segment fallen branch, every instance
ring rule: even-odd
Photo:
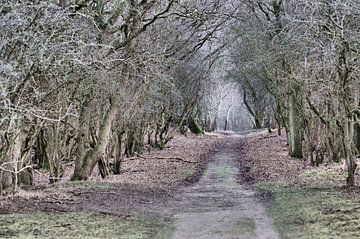
[[[29,165],[24,167],[19,170],[9,170],[3,167],[5,165],[10,163],[3,163],[5,164],[0,165],[0,171],[6,172],[14,174],[18,174],[25,170],[29,168],[33,169],[34,166],[38,166],[36,165]]]
[[[199,162],[197,162],[191,161],[177,157],[144,157],[138,154],[137,153],[137,157],[133,157],[124,159],[124,161],[139,160],[139,159],[154,160],[158,159],[169,160],[175,160],[187,163],[195,164]]]
[[[169,160],[173,160],[182,161],[182,162],[195,164],[198,162],[191,161],[176,157],[147,157],[143,159],[160,159]]]
[[[123,194],[118,193],[114,192],[104,191],[75,191],[71,192],[73,195],[78,196],[84,194],[110,194],[118,196],[123,196]]]
[[[268,135],[268,136],[257,138],[257,140],[259,140],[268,139],[280,137],[277,135]]]
[[[45,201],[41,201],[41,203],[56,204],[68,204],[72,205],[75,204],[79,204],[82,202],[73,201],[69,201],[53,200],[43,200]]]
[[[120,172],[122,173],[136,173],[143,172],[147,171],[142,169],[140,170],[126,170]]]

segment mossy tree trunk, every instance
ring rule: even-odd
[[[121,166],[125,153],[126,148],[127,132],[124,130],[117,130],[116,134],[115,153],[115,160],[113,168],[113,172],[116,176],[117,175],[121,173]]]
[[[135,132],[134,130],[130,130],[128,133],[128,136],[126,146],[125,153],[127,157],[133,157],[135,154],[135,150],[137,142],[136,135],[135,137]]]
[[[357,151],[357,155],[360,156],[360,124],[357,122],[356,121],[354,128],[354,141],[355,147]]]
[[[78,147],[78,157],[76,161],[74,174],[72,178],[73,181],[87,180],[95,166],[98,164],[98,161],[105,157],[106,149],[108,145],[110,139],[111,127],[113,121],[118,111],[118,99],[115,97],[111,97],[110,102],[109,108],[106,112],[99,129],[99,136],[96,144],[94,148],[89,150],[84,154],[80,151],[85,149],[83,145]],[[88,126],[89,114],[87,111],[86,107],[83,111],[83,115],[80,124],[83,131],[79,131],[79,141],[84,145],[84,141],[88,130]]]
[[[354,144],[354,138],[356,134],[354,131],[355,126],[357,122],[356,122],[354,113],[353,108],[357,108],[358,104],[352,96],[352,82],[358,79],[353,79],[353,68],[350,64],[350,61],[352,52],[349,47],[348,42],[342,39],[341,40],[339,47],[337,64],[338,78],[341,82],[341,86],[339,94],[341,110],[343,110],[343,114],[342,123],[339,122],[337,123],[343,135],[343,145],[348,173],[346,181],[349,188],[355,185],[355,172],[357,165],[355,161],[355,154],[356,148]]]
[[[3,191],[11,188],[12,190],[17,191],[17,187],[21,184],[32,185],[32,171],[25,166],[25,161],[28,157],[29,153],[29,149],[31,148],[32,144],[28,142],[28,135],[29,131],[19,122],[18,127],[13,129],[11,133],[6,132],[7,136],[7,141],[5,146],[1,150],[0,167],[1,165],[0,174],[0,193],[4,192]],[[34,142],[36,136],[31,138]]]
[[[40,131],[38,137],[37,135],[36,145],[34,151],[33,163],[38,165],[40,168],[45,169],[49,169],[49,161],[46,152],[47,142],[45,138],[45,134],[44,129],[43,127]]]
[[[289,114],[288,118],[289,122],[289,135],[288,133],[289,141],[289,151],[291,156],[297,158],[303,158],[302,145],[302,132],[300,122],[300,117],[298,105],[296,101],[297,100],[297,90],[295,90],[296,93],[291,93],[289,97],[288,108]]]
[[[346,120],[344,127],[344,131],[343,144],[344,149],[348,175],[347,176],[346,182],[348,187],[353,187],[355,184],[355,171],[357,167],[357,165],[354,159],[353,149],[351,143],[353,139],[352,128],[352,124],[350,120]]]
[[[197,123],[194,118],[190,117],[189,120],[188,127],[192,133],[197,134],[197,135],[205,133],[203,131]]]

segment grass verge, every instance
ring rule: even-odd
[[[354,239],[360,238],[360,200],[347,198],[340,189],[323,187],[323,188],[288,186],[285,182],[267,183],[261,182],[257,184],[257,189],[262,192],[271,195],[273,200],[272,204],[268,207],[268,214],[272,217],[282,239],[304,239],[306,238],[327,239],[331,238]]]
[[[69,181],[65,182],[61,182],[53,185],[53,187],[61,190],[66,189],[75,189],[82,190],[101,191],[110,191],[114,189],[115,187],[115,185],[111,183],[107,182],[86,181],[85,181]]]
[[[0,215],[0,238],[60,238],[64,239],[71,238],[115,238],[128,239],[169,238],[173,232],[173,228],[165,222],[154,217],[147,217],[127,218],[85,213],[33,213],[31,214],[6,214]]]
[[[237,221],[233,229],[234,233],[237,235],[242,235],[255,236],[256,234],[256,224],[254,219],[250,218],[244,218],[238,221]]]

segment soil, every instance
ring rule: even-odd
[[[254,191],[245,186],[238,183],[239,170],[237,166],[237,161],[243,157],[242,147],[236,147],[244,143],[243,135],[234,135],[229,137],[223,144],[221,149],[211,157],[210,161],[205,171],[199,181],[192,186],[180,189],[174,200],[169,203],[170,207],[174,207],[175,215],[175,224],[176,228],[174,236],[175,239],[183,239],[188,238],[205,239],[214,238],[229,239],[233,238],[240,239],[247,238],[251,239],[260,238],[268,238],[270,239],[279,238],[273,227],[271,221],[266,214],[265,207],[256,197]]]
[[[270,134],[264,133],[249,137],[244,141],[238,141],[236,147],[240,148],[243,156],[238,162],[238,166],[241,172],[239,175],[239,181],[249,185],[261,182],[283,182],[290,186],[302,187],[310,188],[314,190],[318,189],[331,188],[342,191],[348,196],[356,198],[360,196],[360,167],[357,167],[355,174],[355,181],[357,184],[352,188],[345,188],[347,174],[346,165],[343,163],[335,163],[326,161],[321,165],[316,167],[310,164],[309,160],[305,158],[301,159],[293,158],[289,156],[286,135],[284,134],[280,136],[274,133]]]
[[[35,187],[29,188],[16,194],[0,198],[0,214],[36,212],[77,212],[81,211],[117,215],[130,215],[157,212],[162,211],[164,203],[172,198],[178,188],[191,184],[198,179],[206,164],[208,158],[222,141],[223,137],[216,135],[195,136],[189,133],[186,137],[175,133],[174,138],[164,150],[152,150],[130,160],[125,160],[122,166],[122,175],[110,175],[105,179],[101,178],[98,172],[94,172],[89,181],[83,182],[69,182],[73,168],[73,164],[68,164],[65,170],[65,175],[61,182],[49,186],[46,181],[48,175],[44,172],[37,171],[35,181]]]
[[[238,179],[242,177],[242,172],[239,168],[239,162],[245,160],[246,156],[244,147],[250,134],[243,135],[230,134],[226,135],[219,134],[202,136],[189,135],[186,137],[178,135],[170,142],[165,150],[148,152],[139,157],[124,162],[122,175],[110,177],[104,180],[95,173],[89,182],[63,182],[49,186],[43,182],[44,172],[38,177],[36,187],[13,196],[3,197],[0,201],[0,214],[35,212],[87,212],[114,215],[123,217],[141,215],[149,215],[168,219],[173,222],[175,227],[174,238],[179,239],[204,238],[211,239],[222,238],[227,239],[234,238],[279,238],[266,214],[263,202],[259,201],[251,188],[240,184]],[[69,164],[67,171],[71,171],[72,164]]]

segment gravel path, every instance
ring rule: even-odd
[[[177,212],[175,215],[175,222],[176,230],[174,236],[175,239],[243,239],[247,238],[252,239],[272,239],[279,238],[273,227],[271,222],[266,214],[264,205],[255,198],[254,191],[247,189],[237,182],[239,171],[236,165],[236,159],[234,151],[230,146],[232,140],[241,140],[239,136],[229,136],[230,143],[213,155],[208,165],[206,170],[199,181],[193,186],[184,188],[180,190],[172,205]]]

